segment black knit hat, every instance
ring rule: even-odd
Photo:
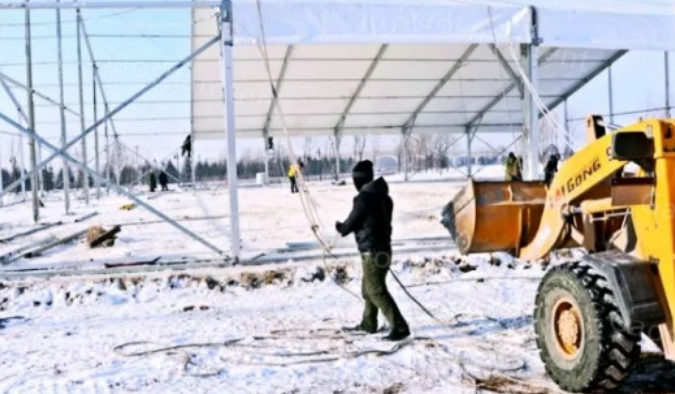
[[[373,163],[369,160],[365,160],[357,163],[354,167],[352,173],[353,178],[365,179],[371,182],[374,178],[374,174]]]

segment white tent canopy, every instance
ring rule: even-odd
[[[628,49],[667,48],[675,45],[675,16],[654,4],[639,11],[651,12],[649,22],[631,16],[637,2],[626,1],[598,2],[597,9],[583,2],[567,1],[562,4],[540,2],[535,8],[516,2],[473,2],[426,0],[411,4],[401,1],[260,1],[265,45],[256,1],[234,1],[234,77],[236,128],[239,137],[259,137],[281,133],[283,124],[274,105],[262,50],[267,49],[270,71],[279,95],[278,104],[285,114],[286,126],[293,135],[371,134],[396,133],[414,126],[414,132],[463,132],[478,126],[478,131],[509,132],[522,130],[524,93],[518,68],[527,68],[527,60],[521,52],[521,45],[539,44],[534,51],[538,60],[537,89],[547,107],[555,107],[623,55]],[[224,138],[220,53],[218,48],[212,48],[196,60],[193,69],[193,131],[198,139]],[[196,9],[193,15],[195,23],[211,18],[215,22],[194,24],[193,50],[218,32],[213,9]],[[636,28],[636,23],[649,25]]]

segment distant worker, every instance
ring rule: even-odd
[[[150,192],[154,193],[156,191],[157,185],[157,178],[154,172],[155,171],[152,171],[149,176],[149,180]]]
[[[187,158],[191,158],[192,148],[192,136],[188,135],[183,143],[181,147],[181,155],[184,156],[187,154]]]
[[[505,171],[505,178],[507,182],[516,181],[522,181],[522,173],[520,167],[520,161],[513,152],[510,152],[506,160]]]
[[[353,200],[353,208],[348,218],[343,222],[336,222],[336,230],[344,237],[354,232],[361,256],[363,272],[362,287],[362,294],[365,304],[362,320],[357,326],[344,329],[348,331],[359,331],[369,333],[375,333],[378,329],[378,311],[382,312],[388,322],[391,331],[384,339],[392,341],[397,341],[407,338],[410,334],[409,327],[386,286],[386,278],[392,259],[391,243],[393,202],[389,195],[389,189],[386,181],[381,177],[374,181],[373,163],[367,160],[357,163],[353,170],[353,178],[354,184],[359,193]]]
[[[298,193],[299,191],[297,184],[297,178],[299,174],[299,168],[298,164],[294,163],[292,163],[289,167],[288,174],[287,174],[291,184],[291,193]]]
[[[168,186],[168,177],[165,171],[162,170],[159,175],[159,182],[163,191],[167,191],[169,190],[167,184]]]
[[[547,187],[550,187],[553,179],[558,170],[558,164],[559,160],[558,155],[555,154],[550,156],[548,162],[547,162],[544,170],[545,176],[545,183]]]
[[[517,155],[518,160],[517,173],[518,173],[517,180],[519,181],[523,181],[523,176],[522,172],[524,167],[524,162],[523,157],[519,155],[518,157]]]

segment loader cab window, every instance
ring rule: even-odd
[[[654,163],[653,159],[654,153],[654,145],[653,140],[649,138],[644,132],[619,132],[612,136],[612,159],[631,161],[642,168],[645,172],[650,173],[654,171]]]

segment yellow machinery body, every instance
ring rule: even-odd
[[[583,247],[591,253],[618,250],[646,262],[654,263],[657,268],[653,274],[652,282],[666,316],[666,323],[660,327],[664,350],[669,359],[675,359],[675,338],[673,329],[675,316],[675,120],[646,120],[609,133],[596,121],[602,118],[590,116],[587,120],[588,144],[563,162],[549,188],[540,182],[478,182],[470,180],[467,186],[455,197],[450,205],[454,221],[451,231],[461,252],[472,253],[503,251],[512,253],[523,260],[534,261],[544,258],[553,250],[572,246]],[[650,142],[650,157],[641,159],[642,165],[617,154],[617,134],[640,135]],[[637,170],[629,171],[628,164],[632,164]],[[622,144],[621,149],[629,149],[629,144]]]

